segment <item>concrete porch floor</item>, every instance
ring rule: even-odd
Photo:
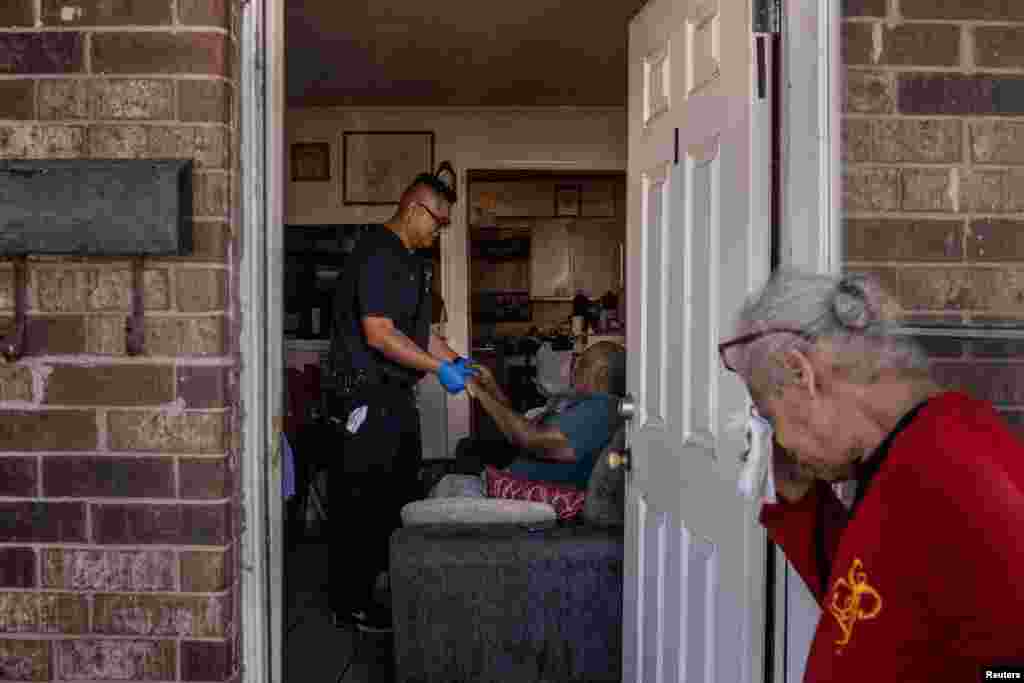
[[[286,683],[386,683],[394,680],[393,643],[391,635],[358,634],[350,630],[333,627],[328,606],[328,546],[326,541],[313,539],[299,543],[285,554],[285,599],[286,608],[284,630],[284,679]]]

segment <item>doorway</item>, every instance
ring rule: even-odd
[[[242,190],[245,195],[242,284],[244,339],[243,399],[247,412],[244,435],[245,523],[241,561],[245,600],[242,619],[246,676],[259,681],[282,681],[283,606],[282,582],[283,562],[280,450],[277,434],[283,412],[283,303],[281,299],[283,238],[278,227],[284,224],[287,184],[285,179],[284,4],[278,0],[243,5],[243,166]],[[818,38],[832,35],[839,12],[837,0],[823,10],[812,0],[793,0],[786,18],[786,82],[810,87],[796,87],[786,105],[789,135],[784,144],[791,160],[784,181],[783,221],[792,228],[781,240],[782,261],[830,270],[837,261],[829,198],[836,196],[835,169],[830,164],[839,135],[832,132],[835,79],[828,76],[838,40]],[[410,116],[432,130],[459,130],[447,138],[465,137],[471,142],[439,144],[438,156],[452,159],[460,173],[460,187],[466,187],[468,168],[587,170],[625,170],[625,145],[592,150],[579,142],[587,134],[607,137],[608,130],[624,130],[624,113],[615,106],[576,111],[534,110],[526,127],[539,142],[536,149],[522,149],[523,131],[504,143],[491,134],[522,115],[523,107],[515,111],[489,110],[477,121],[451,121],[450,112],[387,112],[380,118],[392,129],[405,129]],[[454,340],[466,346],[470,340],[467,239],[468,217],[453,221],[450,242],[443,245],[443,290]],[[449,401],[448,442],[469,432],[469,411]],[[356,129],[373,127],[365,110],[348,111],[346,120]],[[818,34],[807,34],[807,26],[817,26]],[[819,187],[819,193],[806,192],[807,187]],[[785,680],[782,668],[775,681]],[[620,116],[622,123],[606,124]]]

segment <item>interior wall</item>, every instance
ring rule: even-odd
[[[392,214],[394,206],[347,206],[342,203],[341,142],[343,131],[432,131],[435,136],[435,161],[451,160],[459,176],[460,200],[452,214],[451,228],[442,237],[442,292],[447,306],[449,343],[460,353],[467,353],[470,347],[467,234],[466,177],[468,169],[524,168],[582,170],[626,170],[627,122],[624,108],[422,109],[390,109],[306,108],[287,111],[287,142],[329,142],[331,146],[331,181],[288,183],[285,211],[287,224],[359,223],[385,220]],[[469,434],[469,404],[465,394],[448,398],[448,448],[452,453],[459,438]],[[292,178],[288,168],[286,178]]]

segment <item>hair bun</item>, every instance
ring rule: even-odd
[[[872,317],[866,291],[858,278],[844,277],[839,283],[833,298],[832,307],[835,316],[844,327],[853,330],[863,330],[870,326]]]

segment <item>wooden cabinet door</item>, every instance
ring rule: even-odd
[[[535,298],[550,297],[570,297],[574,294],[570,256],[570,230],[571,220],[552,220],[540,222],[533,228],[530,251],[530,295]]]
[[[571,248],[571,263],[573,271],[573,290],[583,289],[591,299],[597,299],[610,291],[615,292],[619,289],[621,272],[621,246],[624,241],[624,227],[620,221],[611,220],[607,221],[583,220],[574,224],[570,240]]]

